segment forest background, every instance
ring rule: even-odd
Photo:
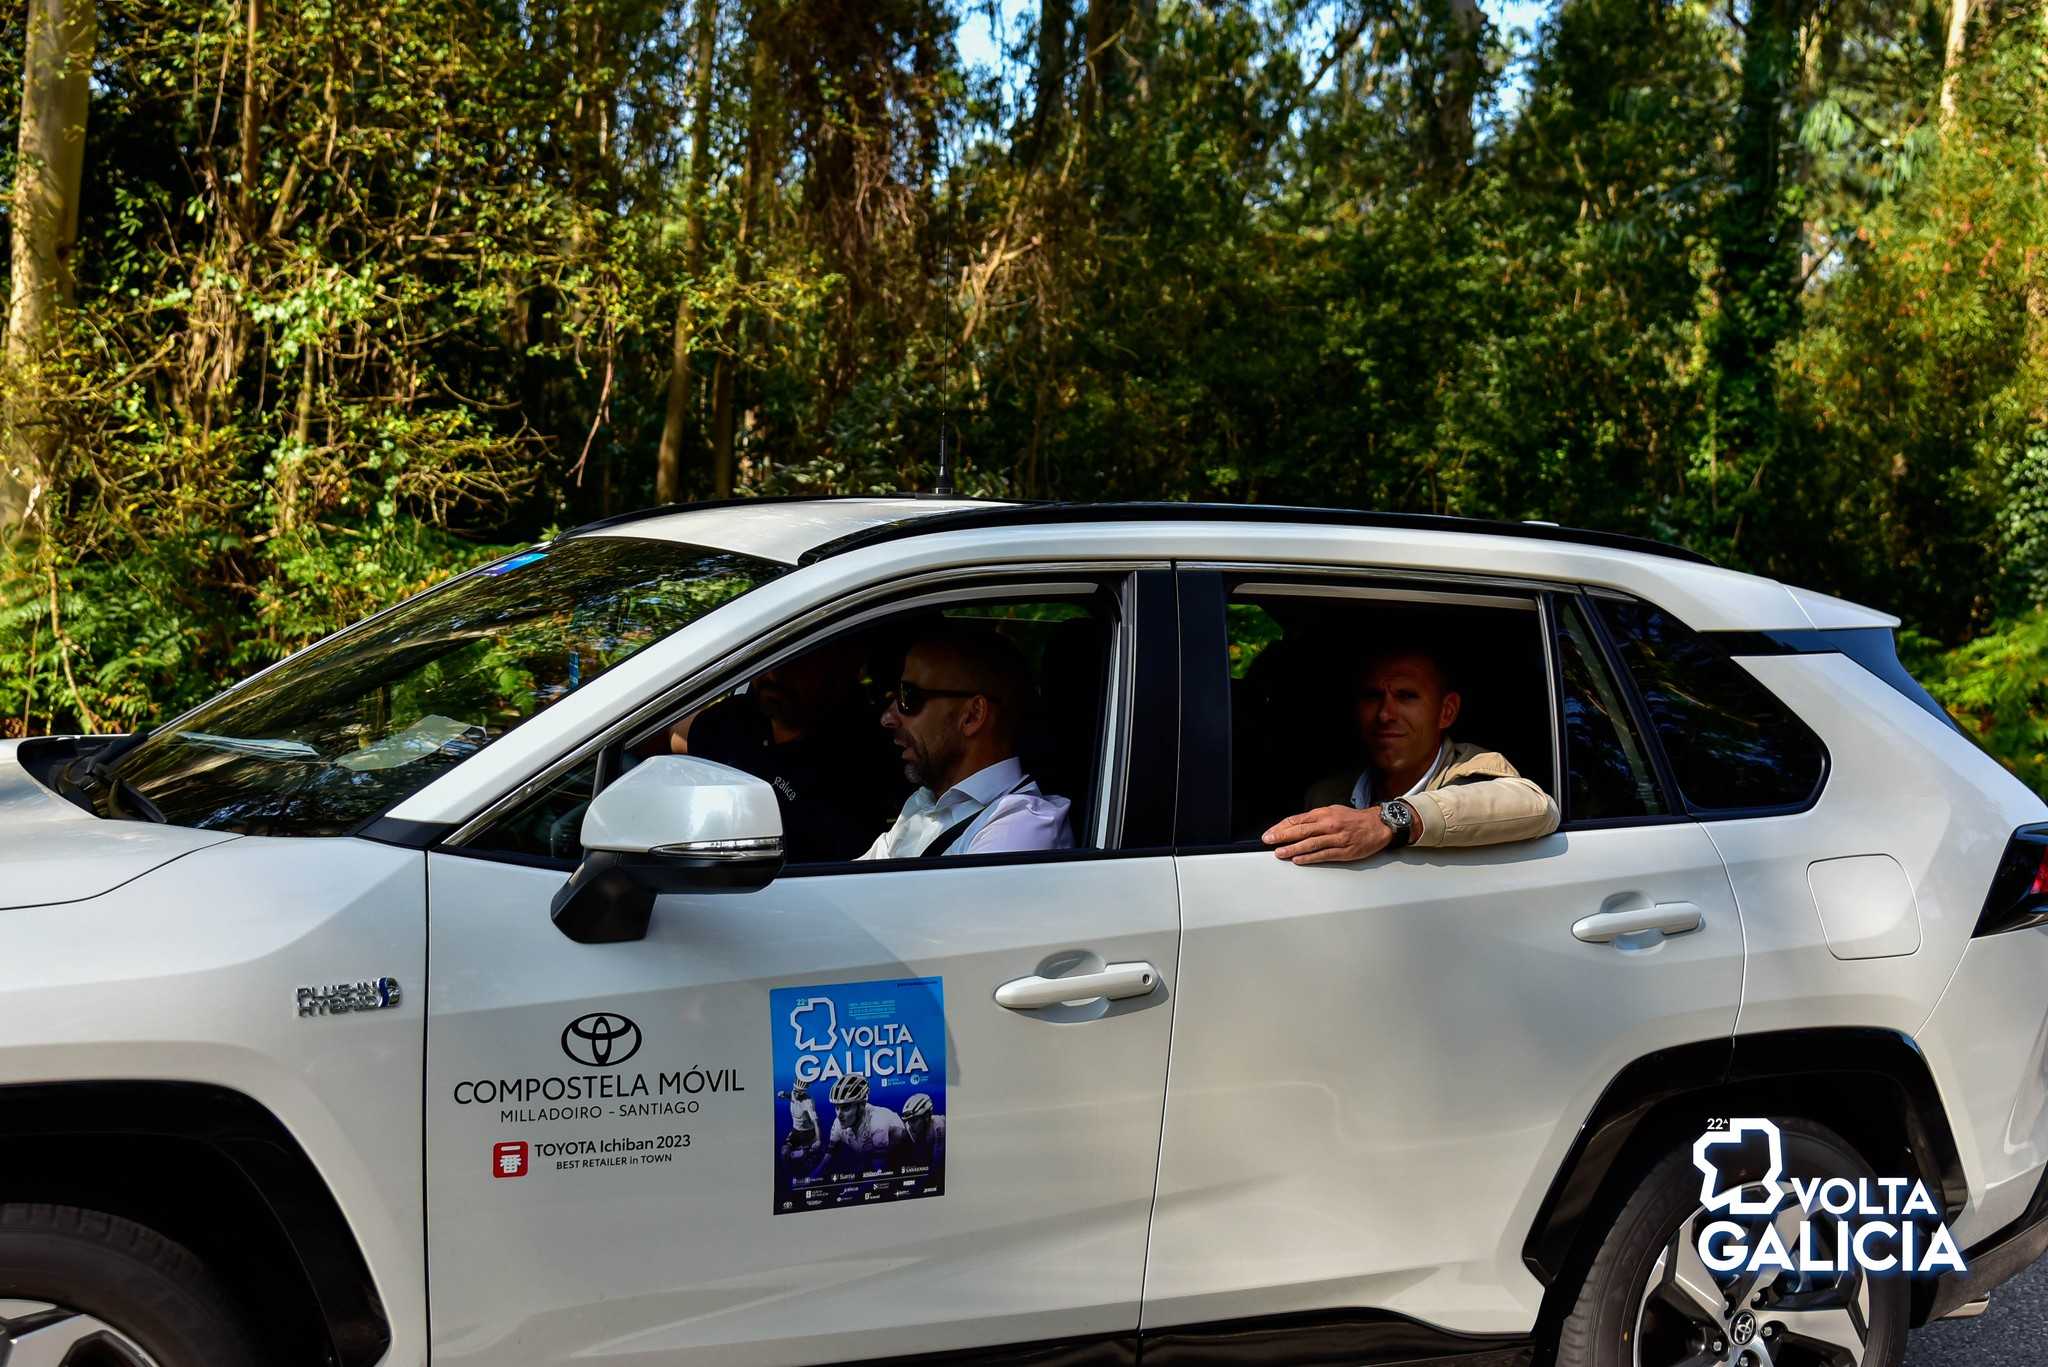
[[[244,672],[505,547],[617,510],[710,496],[929,489],[943,426],[964,492],[1034,498],[1250,499],[1525,518],[1646,534],[1902,615],[1909,663],[1993,752],[2048,790],[2048,9],[2018,0],[1527,0],[1507,12],[1454,0],[31,0],[0,16],[0,69],[22,75],[0,106],[9,295],[0,398],[0,734],[128,728],[170,715]]]

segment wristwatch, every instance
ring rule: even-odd
[[[1404,801],[1396,799],[1380,804],[1379,812],[1383,821],[1393,834],[1389,848],[1396,849],[1404,847],[1411,843],[1414,833],[1414,810]]]

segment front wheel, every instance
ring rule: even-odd
[[[1698,1253],[1698,1232],[1712,1217],[1702,1205],[1702,1178],[1688,1147],[1669,1154],[1651,1168],[1616,1216],[1592,1263],[1579,1297],[1560,1329],[1557,1367],[1897,1367],[1903,1360],[1910,1308],[1908,1287],[1900,1277],[1873,1278],[1860,1271],[1807,1276],[1779,1271],[1715,1273]],[[1816,1123],[1780,1120],[1787,1186],[1791,1177],[1875,1179],[1873,1169],[1844,1139]],[[1796,1246],[1802,1210],[1789,1194],[1775,1215],[1737,1218],[1759,1235],[1766,1223],[1775,1224],[1789,1246]],[[1744,1157],[1722,1173],[1724,1187],[1763,1178],[1762,1165]]]
[[[0,1363],[7,1367],[255,1367],[256,1361],[228,1296],[202,1262],[179,1244],[148,1228],[113,1214],[61,1205],[20,1203],[0,1205]]]

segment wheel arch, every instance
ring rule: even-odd
[[[1553,1328],[1561,1317],[1575,1271],[1588,1263],[1605,1219],[1625,1196],[1631,1180],[1673,1145],[1695,1140],[1709,1116],[1797,1115],[1828,1126],[1853,1144],[1880,1172],[1922,1179],[1952,1220],[1965,1207],[1969,1193],[1960,1153],[1931,1070],[1915,1042],[1902,1032],[1863,1028],[1819,1028],[1762,1033],[1686,1044],[1637,1058],[1615,1076],[1592,1108],[1546,1194],[1521,1250],[1524,1264],[1545,1288],[1542,1325]],[[1915,1324],[1927,1313],[1921,1288],[1915,1287]]]
[[[306,1359],[346,1367],[371,1367],[391,1344],[391,1328],[359,1244],[327,1184],[283,1123],[262,1104],[242,1093],[215,1085],[183,1082],[106,1080],[0,1086],[0,1199],[49,1201],[106,1210],[149,1225],[226,1271],[265,1334],[300,1348]]]

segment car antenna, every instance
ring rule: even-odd
[[[937,471],[933,492],[934,496],[949,496],[954,493],[949,438],[949,412],[942,413],[939,434]]]

